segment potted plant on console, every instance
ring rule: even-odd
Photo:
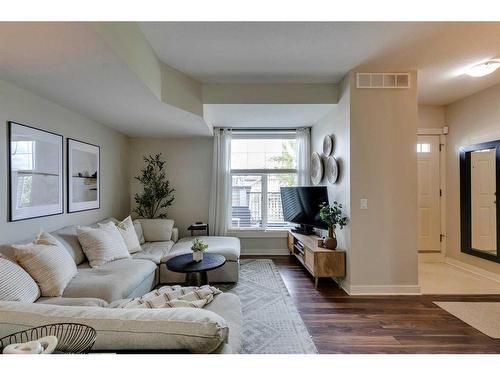
[[[328,249],[335,250],[337,246],[337,240],[335,231],[337,224],[341,230],[346,224],[349,218],[342,216],[342,204],[340,204],[336,201],[334,201],[333,205],[328,205],[324,202],[320,207],[320,217],[328,226],[328,236],[323,242],[323,246]]]
[[[208,244],[197,238],[196,237],[193,241],[191,249],[193,252],[193,261],[198,262],[202,261],[203,259],[203,253],[207,250],[208,246]]]

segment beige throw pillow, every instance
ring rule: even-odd
[[[142,229],[144,237],[147,242],[167,241],[171,240],[174,221],[169,219],[139,219]]]
[[[4,258],[0,254],[0,301],[13,301],[27,303],[31,303],[37,300],[41,294],[38,286],[31,276],[21,267],[17,264],[9,260]]]
[[[77,230],[78,239],[87,258],[91,267],[98,267],[109,262],[119,259],[128,258],[130,257],[127,247],[119,231],[114,223],[110,222],[105,224],[99,224],[98,228],[84,227],[78,227]]]
[[[122,221],[116,224],[117,227],[126,245],[128,250],[130,254],[138,252],[142,250],[139,239],[136,233],[133,222],[130,216],[129,216]]]
[[[77,273],[77,267],[72,257],[60,242],[53,236],[45,232],[41,232],[32,243],[21,245],[12,245],[15,250],[15,258],[19,265],[25,269],[28,273],[37,283],[41,291],[41,296],[52,297],[61,296],[68,283]]]

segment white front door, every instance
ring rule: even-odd
[[[440,202],[440,166],[439,135],[418,136],[417,150],[418,176],[418,250],[424,252],[441,252],[440,237],[441,233]]]
[[[496,230],[496,175],[495,166],[496,160],[495,149],[487,149],[471,152],[471,195],[472,217],[472,248],[479,250],[496,254],[497,247]]]

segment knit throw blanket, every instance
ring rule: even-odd
[[[121,301],[115,308],[163,308],[186,307],[201,308],[213,301],[215,295],[220,294],[220,290],[214,287],[207,285],[199,287],[182,287],[178,285],[172,286],[164,286],[158,289],[152,291],[140,297]]]

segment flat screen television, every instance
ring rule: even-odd
[[[301,226],[293,230],[299,233],[305,234],[309,234],[313,233],[313,228],[328,229],[327,225],[320,217],[320,205],[323,203],[329,204],[328,195],[326,186],[317,186],[313,187],[281,187],[281,197],[284,220],[290,222],[295,223]]]

